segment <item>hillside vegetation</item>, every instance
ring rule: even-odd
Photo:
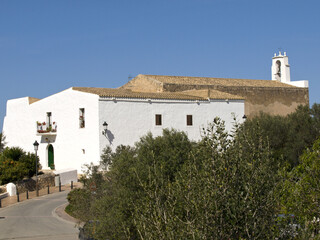
[[[29,178],[36,174],[36,160],[40,169],[41,167],[39,163],[39,159],[32,153],[27,153],[22,149],[18,147],[5,147],[5,137],[1,132],[0,137],[1,141],[0,142],[0,185],[6,184],[10,182],[15,182],[23,179],[24,177]]]

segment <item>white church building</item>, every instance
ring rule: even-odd
[[[217,116],[225,120],[227,129],[231,129],[233,122],[233,113],[240,122],[243,116],[252,114],[246,110],[246,94],[235,95],[233,85],[241,88],[242,84],[247,90],[252,86],[269,92],[273,88],[277,91],[298,92],[297,88],[307,89],[306,82],[300,82],[296,87],[294,82],[290,82],[290,72],[287,72],[288,65],[285,61],[287,57],[282,55],[273,57],[272,72],[272,78],[276,81],[266,80],[225,79],[186,77],[174,77],[174,84],[171,76],[162,76],[139,75],[127,84],[117,89],[82,87],[72,87],[56,94],[40,99],[26,97],[8,100],[6,115],[4,121],[3,132],[6,137],[7,147],[18,146],[29,152],[34,152],[33,144],[36,139],[39,143],[38,155],[43,169],[58,169],[75,168],[80,172],[83,165],[91,162],[98,164],[102,150],[109,145],[113,150],[119,145],[132,145],[144,135],[149,132],[156,136],[160,135],[163,128],[172,128],[186,132],[190,139],[198,141],[201,137],[201,128],[206,126]],[[216,89],[222,81],[231,89],[233,93]],[[176,84],[175,90],[165,90],[166,86],[172,86]],[[194,86],[187,89],[182,89],[186,86]]]

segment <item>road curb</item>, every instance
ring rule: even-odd
[[[68,204],[69,203],[65,203],[57,207],[52,211],[52,215],[58,219],[64,222],[71,224],[79,225],[80,223],[80,221],[78,219],[74,218],[65,212],[65,209]]]

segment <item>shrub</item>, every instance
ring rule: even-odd
[[[10,148],[6,147],[0,155],[0,173],[1,171],[0,180],[0,184],[4,184],[21,180],[25,177],[32,177],[36,173],[36,169],[35,165],[36,157],[33,153],[27,153],[22,149],[18,147],[14,147]],[[39,160],[37,157],[38,165],[38,170],[40,167]]]
[[[276,190],[281,182],[277,173],[278,166],[271,154],[267,141],[262,137],[259,126],[254,126],[256,135],[252,138],[245,132],[239,132],[236,125],[234,131],[228,133],[225,129],[224,122],[217,118],[203,131],[203,139],[191,153],[191,157],[185,156],[185,161],[182,169],[178,170],[174,180],[168,183],[165,168],[160,168],[154,171],[148,166],[149,172],[148,181],[140,181],[146,196],[135,205],[134,222],[141,239],[275,239],[274,233],[272,228],[275,224],[275,216],[277,212],[277,201]],[[161,152],[167,152],[164,147]]]
[[[74,189],[68,194],[67,199],[69,203],[69,204],[65,209],[67,213],[74,217],[83,221],[88,221],[90,217],[89,218],[88,210],[90,207],[90,196],[91,192],[86,189]]]
[[[245,127],[251,136],[255,136],[254,125],[259,124],[262,132],[263,136],[268,138],[273,157],[284,163],[288,162],[292,168],[298,165],[300,161],[299,157],[306,148],[311,148],[314,141],[319,137],[320,131],[320,105],[315,103],[310,110],[308,106],[298,106],[296,111],[286,116],[272,116],[264,113],[249,119],[245,123]]]

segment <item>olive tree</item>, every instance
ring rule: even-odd
[[[286,175],[285,190],[282,199],[282,203],[285,213],[290,214],[294,214],[300,226],[300,235],[305,239],[320,239],[320,167],[320,137],[313,145],[312,149],[307,149],[300,158],[301,163],[290,172],[288,173],[283,173]]]
[[[141,180],[141,185],[147,196],[135,206],[135,222],[141,239],[273,239],[277,233],[275,229],[276,220],[275,216],[278,211],[278,202],[277,193],[281,183],[278,173],[278,166],[271,153],[268,143],[261,134],[259,126],[255,126],[255,135],[251,135],[236,125],[234,130],[229,134],[225,129],[224,122],[217,118],[203,133],[203,140],[190,153],[181,170],[177,174],[175,181],[167,183],[166,176],[162,169],[154,170],[152,165],[148,167],[150,173],[147,182]]]
[[[109,148],[106,148],[101,158],[101,169],[109,169],[104,175],[104,180],[99,191],[102,196],[97,198],[91,204],[94,217],[100,224],[96,226],[96,232],[95,237],[99,239],[139,239],[140,235],[137,228],[139,219],[136,208],[148,198],[143,186],[149,184],[149,175],[156,179],[158,170],[162,172],[161,178],[157,179],[157,188],[167,189],[167,185],[175,181],[176,175],[180,171],[188,157],[194,145],[188,138],[185,133],[174,130],[164,129],[162,135],[155,137],[150,133],[141,138],[134,147],[126,146],[118,146],[115,152],[111,152]]]
[[[306,148],[311,148],[313,143],[320,135],[320,105],[315,103],[309,110],[309,106],[298,106],[296,111],[286,116],[274,116],[263,113],[247,120],[245,124],[246,129],[250,130],[250,129],[254,130],[254,126],[259,123],[262,135],[268,139],[274,158],[278,159],[280,163],[287,163],[291,164],[289,170],[299,164],[299,158],[300,156]]]

